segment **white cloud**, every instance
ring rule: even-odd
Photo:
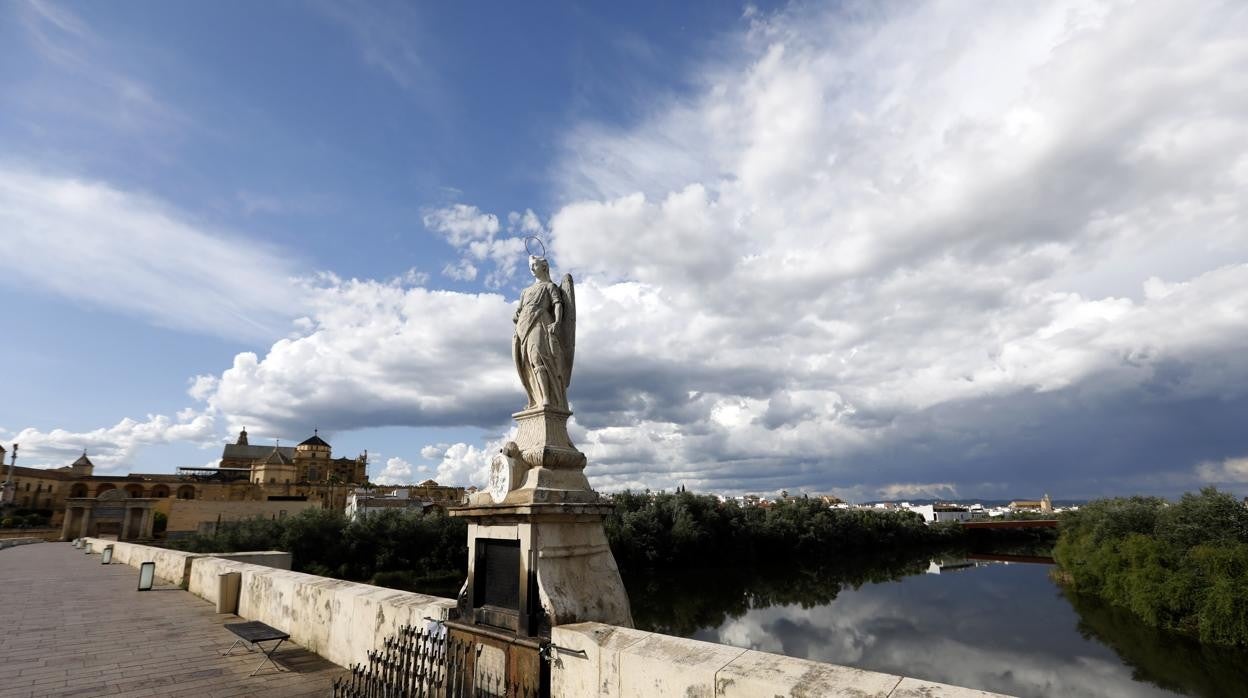
[[[512,237],[498,237],[501,230],[499,219],[493,214],[481,212],[477,207],[463,204],[456,204],[448,207],[426,211],[422,219],[426,228],[442,237],[459,252],[460,257],[457,263],[448,263],[443,270],[444,275],[457,280],[475,280],[479,266],[487,266],[490,270],[483,280],[487,288],[498,289],[513,278],[525,251],[523,239],[514,234],[541,234],[543,229],[536,215],[529,209],[523,214],[513,212],[509,214],[507,232]]]
[[[4,440],[20,444],[20,459],[24,465],[32,467],[60,467],[70,464],[86,449],[98,472],[122,471],[128,467],[132,458],[143,446],[181,442],[189,442],[204,446],[218,444],[214,416],[188,409],[180,411],[175,419],[162,415],[149,415],[143,423],[127,417],[111,427],[84,432],[73,432],[62,429],[43,431],[27,427],[14,434],[6,434]]]
[[[438,72],[425,56],[435,39],[424,28],[425,24],[415,6],[400,2],[344,2],[316,2],[315,7],[344,28],[356,43],[365,63],[380,70],[403,89],[420,92],[431,103],[444,103],[446,98]]]
[[[421,457],[430,460],[440,458],[446,447],[445,445],[427,445],[421,448],[420,453]]]
[[[1242,229],[1248,173],[1248,108],[1231,76],[1248,73],[1247,17],[1230,5],[1068,5],[889,5],[851,14],[823,5],[745,17],[748,29],[691,81],[701,86],[692,98],[661,98],[645,121],[622,128],[586,123],[574,129],[555,174],[562,206],[545,225],[530,211],[500,217],[465,204],[425,212],[423,223],[459,253],[450,270],[470,267],[495,289],[515,280],[526,234],[548,235],[557,269],[577,277],[578,347],[572,386],[573,436],[590,458],[590,477],[598,488],[686,486],[726,491],[833,490],[903,496],[999,493],[1002,481],[1025,490],[1096,491],[1128,475],[1144,480],[1243,453],[1235,425],[1248,407],[1248,240]],[[194,391],[235,423],[357,425],[470,425],[501,431],[521,398],[508,350],[512,304],[500,295],[442,292],[390,283],[328,279],[307,291],[312,309],[296,335],[275,343],[265,356],[239,354],[232,367]],[[438,479],[478,484],[496,444],[440,446]]]
[[[391,457],[386,460],[386,464],[381,473],[370,478],[373,483],[385,485],[414,484],[419,480],[425,479],[424,474],[428,470],[421,466],[416,466],[400,457]]]
[[[200,394],[210,407],[228,416],[231,430],[245,424],[274,434],[296,431],[313,422],[334,430],[387,425],[504,423],[515,398],[509,352],[510,305],[499,295],[458,293],[374,281],[342,280],[327,274],[303,287],[312,312],[302,332],[277,342],[262,356],[247,351],[236,356],[232,366],[215,378],[197,378]]]
[[[463,443],[452,444],[443,451],[441,460],[437,466],[435,480],[443,485],[470,486],[484,487],[488,481],[490,463],[493,457],[501,448],[503,439],[487,443],[483,448]]]
[[[100,128],[111,130],[111,136],[152,141],[156,135],[189,125],[190,119],[164,99],[142,78],[116,70],[113,66],[116,48],[97,33],[91,25],[65,6],[36,0],[9,4],[4,9],[12,14],[23,31],[23,36],[41,62],[15,75],[6,88],[4,104],[18,123],[24,120],[43,125],[65,115],[86,126],[81,133],[98,139]],[[39,135],[45,128],[41,126],[29,129],[32,135]]]
[[[490,240],[500,231],[500,224],[496,215],[483,213],[474,206],[456,204],[449,207],[426,212],[423,218],[424,225],[429,229],[444,236],[448,243],[456,247],[462,247],[474,242]]]
[[[443,275],[455,280],[462,281],[471,281],[476,279],[478,271],[475,266],[465,259],[461,259],[457,264],[447,264],[442,271]]]
[[[1248,457],[1226,458],[1220,462],[1206,462],[1199,464],[1196,468],[1197,477],[1203,482],[1213,484],[1232,484],[1236,485],[1248,483]]]
[[[4,230],[4,254],[0,255],[0,281],[44,290],[84,303],[124,312],[166,327],[244,339],[271,339],[302,306],[293,283],[295,261],[287,255],[196,223],[192,217],[146,195],[123,191],[99,182],[45,174],[0,162],[0,230]]]
[[[1079,389],[1106,396],[1149,390],[1155,399],[1244,401],[1247,375],[1234,359],[1248,341],[1236,327],[1248,320],[1248,239],[1242,235],[1242,188],[1248,181],[1248,113],[1221,76],[1248,68],[1244,17],[1225,4],[1208,3],[1195,12],[1165,5],[892,6],[850,16],[827,8],[795,9],[751,21],[738,64],[706,66],[699,95],[663,102],[644,122],[621,130],[591,124],[574,132],[557,172],[569,204],[552,216],[551,233],[559,263],[600,284],[581,283],[583,318],[605,313],[610,327],[601,338],[586,319],[583,356],[609,355],[614,375],[593,378],[621,386],[611,439],[597,451],[610,465],[598,478],[618,482],[670,482],[693,475],[707,484],[759,470],[835,483],[864,478],[924,477],[922,449],[944,464],[956,448],[1008,458],[1011,445],[971,411],[923,431],[902,431],[898,419],[939,409]],[[905,473],[851,466],[907,443]],[[637,372],[656,366],[680,388],[665,395]],[[817,412],[792,400],[799,391],[837,409]],[[648,421],[644,413],[667,410],[671,417]],[[758,464],[726,469],[724,461]]]

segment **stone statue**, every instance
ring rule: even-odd
[[[576,314],[573,281],[570,274],[565,274],[560,285],[551,282],[548,262],[544,257],[530,256],[529,267],[535,278],[534,282],[522,292],[513,320],[515,327],[513,342],[513,356],[518,373],[528,397],[528,408],[553,408],[565,411],[569,409],[567,391],[570,381],[574,355]]]
[[[565,275],[558,286],[551,281],[548,262],[542,255],[529,257],[529,267],[536,280],[522,292],[514,317],[513,356],[517,371],[528,398],[527,406],[513,415],[517,422],[516,439],[507,442],[491,462],[490,480],[486,491],[474,494],[470,504],[532,502],[597,502],[598,496],[592,490],[583,472],[587,459],[572,443],[567,432],[567,421],[572,416],[567,395],[574,358],[576,316],[574,287],[571,275]]]

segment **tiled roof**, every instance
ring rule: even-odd
[[[264,461],[265,465],[288,465],[293,463],[293,460],[288,456],[278,447],[274,447],[272,451]]]
[[[301,446],[320,446],[328,448],[331,446],[316,434],[315,434],[299,444]]]
[[[274,446],[256,445],[225,444],[222,456],[223,459],[233,459],[251,461],[264,459],[274,450]],[[279,447],[275,448],[288,458],[293,458],[296,450],[292,447]]]

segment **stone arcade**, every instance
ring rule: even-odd
[[[549,680],[548,669],[537,654],[553,626],[590,621],[633,627],[628,598],[603,528],[603,518],[613,507],[592,490],[584,473],[586,458],[570,441],[566,426],[571,413],[567,399],[575,341],[575,298],[571,275],[565,275],[560,286],[550,281],[547,261],[539,256],[529,258],[535,282],[523,292],[514,320],[513,354],[521,382],[529,397],[529,406],[513,415],[518,425],[517,436],[494,457],[488,490],[474,494],[466,505],[449,513],[468,519],[469,574],[458,599],[458,621],[447,623],[452,637],[477,645],[475,675],[505,676],[509,685],[534,686]]]
[[[113,489],[103,492],[96,497],[72,497],[66,499],[66,512],[63,523],[62,540],[69,540],[75,537],[97,537],[107,535],[116,535],[118,541],[151,540],[153,536],[154,512],[157,499],[129,497],[125,491]]]

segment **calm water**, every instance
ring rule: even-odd
[[[1185,638],[1151,629],[1124,613],[1088,599],[1066,594],[1048,578],[1049,565],[990,563],[932,574],[937,568],[927,562],[893,561],[861,568],[788,573],[776,579],[748,578],[722,570],[676,577],[625,576],[638,627],[725,644],[1022,696],[1248,696],[1248,653],[1211,650]]]

